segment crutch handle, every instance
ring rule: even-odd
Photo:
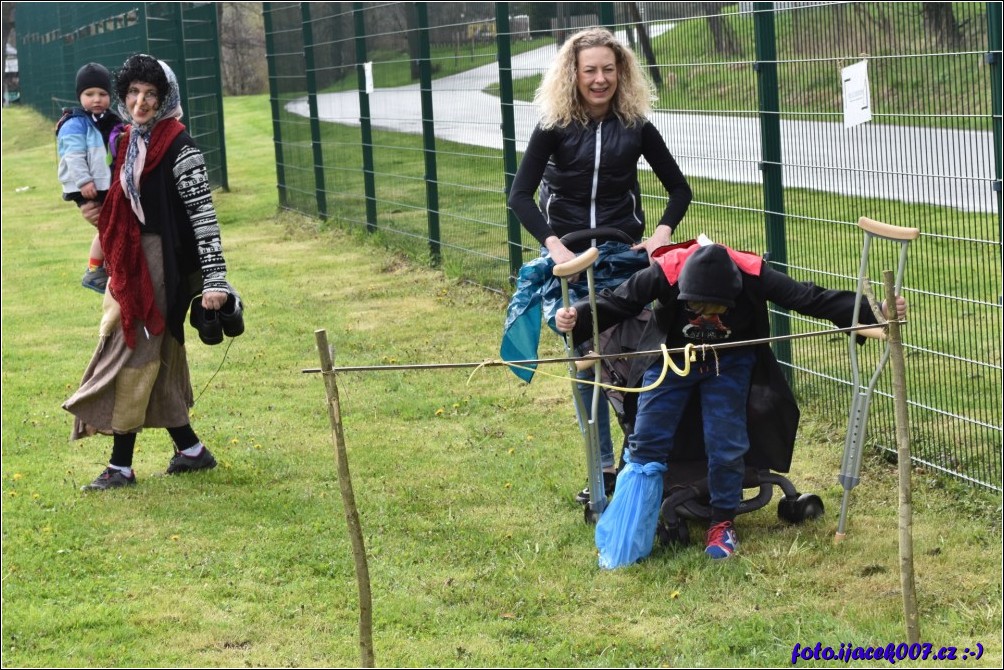
[[[919,228],[901,227],[876,221],[866,217],[859,217],[858,226],[867,232],[877,236],[889,239],[905,241],[916,240],[920,233]]]
[[[599,251],[595,248],[590,248],[574,259],[564,263],[555,265],[552,271],[554,276],[561,278],[573,276],[592,266],[599,256]]]

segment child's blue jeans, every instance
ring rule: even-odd
[[[704,360],[693,362],[688,376],[680,377],[670,370],[659,387],[640,394],[633,433],[629,440],[631,461],[640,465],[652,462],[665,463],[673,447],[675,436],[690,394],[699,392],[708,465],[710,501],[712,507],[724,510],[736,510],[741,502],[744,467],[743,458],[749,448],[746,408],[755,354],[751,348],[745,348],[725,349],[707,354]],[[662,361],[646,370],[643,385],[648,386],[658,378],[662,370]]]

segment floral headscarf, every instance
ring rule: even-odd
[[[124,99],[119,99],[118,108],[120,116],[132,126],[120,176],[122,186],[140,223],[145,223],[145,216],[141,205],[139,189],[140,180],[146,160],[146,150],[154,126],[163,119],[172,118],[180,121],[183,115],[177,79],[173,71],[164,61],[157,60],[168,81],[168,91],[166,97],[160,101],[159,107],[152,119],[147,124],[136,124],[133,120]]]

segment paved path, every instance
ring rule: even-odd
[[[992,133],[867,124],[848,130],[840,123],[783,120],[781,126],[785,186],[873,198],[951,206],[966,211],[997,212],[997,201],[990,189],[995,172]],[[759,183],[760,136],[758,119],[721,114],[701,114],[654,112],[651,117],[687,176],[745,183]],[[499,79],[496,62],[432,82],[436,138],[498,149],[502,149],[501,114],[498,98],[481,91]],[[419,85],[414,84],[397,88],[376,90],[370,97],[372,127],[416,134],[422,133]],[[358,95],[357,91],[318,95],[318,111],[320,120],[359,126]],[[557,52],[553,45],[512,57],[513,79],[543,73]],[[537,117],[531,103],[514,103],[517,149],[524,149]],[[307,99],[299,99],[285,106],[293,113],[308,116]],[[904,226],[916,222],[893,222]],[[840,85],[836,72],[833,85]]]

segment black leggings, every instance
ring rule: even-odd
[[[113,445],[110,464],[120,467],[131,467],[135,448],[137,433],[113,433]],[[196,445],[199,441],[190,424],[167,429],[175,445],[176,450],[180,451]]]

